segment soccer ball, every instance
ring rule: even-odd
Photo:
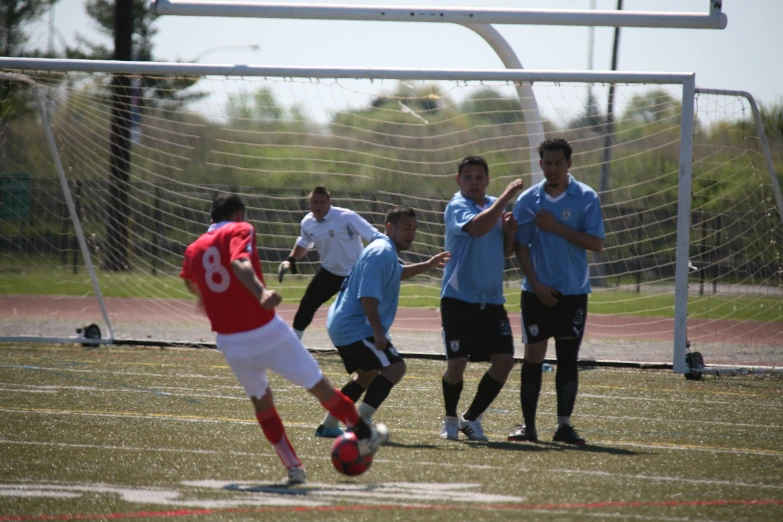
[[[372,463],[372,455],[364,457],[360,455],[357,436],[352,432],[346,432],[335,439],[332,446],[331,453],[331,459],[335,469],[342,474],[349,476],[357,476],[362,474],[368,470]]]

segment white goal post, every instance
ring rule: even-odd
[[[36,116],[10,117],[2,130],[7,149],[2,172],[26,173],[36,186],[4,191],[3,242],[0,260],[0,319],[4,340],[33,335],[58,338],[77,312],[104,293],[107,313],[83,312],[85,320],[105,323],[116,342],[155,342],[210,343],[211,337],[177,277],[182,251],[208,223],[208,203],[215,190],[240,191],[249,201],[249,219],[256,225],[266,274],[290,251],[306,208],[306,195],[317,183],[331,187],[337,203],[355,209],[377,226],[388,206],[405,202],[421,212],[419,237],[406,259],[415,261],[442,248],[442,209],[453,190],[454,164],[463,155],[480,152],[490,159],[493,193],[517,175],[530,181],[530,147],[521,104],[515,101],[517,83],[532,83],[542,107],[542,123],[548,133],[566,136],[575,146],[574,176],[595,186],[604,131],[600,121],[583,115],[585,83],[599,89],[615,83],[626,110],[615,130],[612,188],[602,196],[608,233],[605,259],[594,265],[596,283],[583,358],[672,365],[678,374],[690,371],[684,360],[688,341],[712,363],[781,367],[781,350],[774,333],[783,320],[780,304],[780,246],[783,242],[779,188],[754,109],[731,93],[695,89],[694,74],[510,70],[473,70],[232,66],[158,63],[0,58],[0,69],[30,76],[43,96],[64,168],[58,170],[36,147]],[[128,194],[130,267],[119,273],[99,269],[105,238],[109,74],[133,75],[141,86],[134,96],[144,113],[136,120]],[[428,304],[394,327],[395,342],[405,351],[441,350],[435,304]],[[201,100],[188,104],[155,89],[163,78],[200,79],[189,89],[205,93]],[[417,302],[437,303],[438,274],[429,274],[404,285],[405,297]],[[84,245],[75,249],[68,239],[78,225],[59,202],[73,197],[74,216],[82,218]],[[316,256],[303,263],[304,274],[286,283],[291,292],[302,292],[318,262]],[[512,261],[507,270],[509,306],[518,305],[519,271]],[[314,324],[304,338],[310,348],[330,348],[323,326]],[[78,271],[85,264],[95,269],[99,288],[94,290]],[[46,184],[61,171],[67,179],[58,196]],[[31,302],[47,319],[23,310],[22,302]],[[73,251],[82,253],[79,263],[72,262]]]

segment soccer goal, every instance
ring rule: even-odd
[[[209,344],[214,337],[178,277],[184,247],[207,228],[209,202],[217,190],[237,191],[247,200],[268,284],[287,296],[280,312],[290,324],[300,297],[319,262],[315,253],[300,264],[302,273],[278,285],[271,275],[295,242],[311,188],[322,183],[332,191],[334,204],[354,209],[382,231],[384,213],[394,204],[408,204],[419,212],[418,238],[403,260],[416,262],[444,248],[442,210],[456,189],[456,163],[467,154],[481,154],[490,162],[490,194],[498,195],[509,181],[521,175],[529,186],[535,151],[526,127],[534,117],[549,136],[565,136],[575,147],[572,175],[600,190],[607,233],[606,250],[591,258],[593,289],[582,359],[671,366],[686,374],[686,351],[699,352],[709,367],[783,367],[783,205],[773,165],[781,150],[769,151],[753,98],[743,93],[696,89],[693,74],[650,73],[302,68],[0,59],[0,68],[29,77],[42,97],[44,112],[27,109],[23,83],[9,82],[20,108],[4,120],[2,131],[2,238],[0,254],[0,324],[3,340],[18,338],[60,339],[72,336],[74,328],[95,322],[109,342]],[[396,346],[407,353],[442,353],[438,308],[440,275],[432,272],[404,283],[398,319],[391,332]],[[109,175],[112,84],[113,73],[132,75],[127,114],[131,146],[126,182]],[[508,304],[519,351],[519,269],[513,258],[506,268]],[[326,306],[304,336],[311,349],[331,349],[324,325]],[[530,115],[518,98],[519,83],[531,84],[540,112]],[[597,102],[614,83],[617,113],[612,124]],[[123,219],[117,223],[108,205],[121,201]],[[46,130],[51,130],[59,159],[47,147]]]

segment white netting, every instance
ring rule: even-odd
[[[134,79],[130,165],[127,182],[109,182],[111,101],[108,75],[63,75],[30,75],[43,86],[60,152],[118,339],[212,342],[212,335],[178,277],[183,248],[207,227],[209,201],[216,190],[234,190],[247,199],[268,283],[288,296],[281,312],[290,324],[297,302],[318,264],[315,252],[299,265],[303,273],[280,286],[270,275],[291,250],[307,207],[306,196],[316,184],[327,185],[337,205],[354,209],[380,229],[388,207],[404,202],[419,211],[419,233],[407,260],[416,261],[438,252],[443,246],[442,210],[457,187],[454,178],[457,160],[470,153],[486,156],[491,168],[490,194],[497,195],[517,175],[530,182],[530,150],[525,120],[539,116],[522,111],[514,86],[506,83],[365,81],[205,77],[184,93],[204,93],[186,104],[170,79],[139,77]],[[594,288],[582,358],[671,362],[680,133],[680,88],[618,85],[610,156],[604,156],[606,114],[601,103],[585,109],[588,86],[596,99],[605,100],[606,85],[538,83],[534,87],[547,135],[562,135],[575,145],[573,176],[601,191],[607,234],[606,251],[591,257]],[[708,363],[781,365],[783,357],[783,308],[780,260],[783,229],[748,105],[739,97],[698,95],[693,170],[689,338]],[[4,119],[0,163],[3,197],[0,251],[0,325],[5,335],[68,336],[76,326],[102,321],[36,112],[17,110]],[[441,351],[437,305],[441,274],[431,273],[403,284],[402,308],[391,334],[402,351]],[[519,273],[514,259],[507,266],[509,308],[519,346]],[[316,349],[331,347],[324,330],[325,306],[305,335],[305,344]],[[17,109],[24,106],[24,95],[14,91]]]

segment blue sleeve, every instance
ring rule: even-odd
[[[532,242],[536,227],[535,222],[535,210],[529,201],[524,198],[522,194],[518,199],[513,211],[514,216],[518,224],[518,228],[515,237],[515,241],[522,245],[528,245]]]
[[[358,283],[357,298],[369,297],[374,298],[380,301],[384,298],[384,291],[386,287],[386,282],[390,275],[390,267],[397,264],[396,258],[391,265],[383,254],[383,251],[377,251],[367,256],[359,274],[360,279]]]
[[[467,204],[465,200],[455,199],[450,202],[447,207],[445,217],[446,232],[458,235],[470,235],[462,229],[477,215],[476,209]]]
[[[593,236],[605,239],[605,232],[601,209],[600,205],[600,201],[596,193],[592,193],[585,207],[584,214],[584,220],[585,232]]]

